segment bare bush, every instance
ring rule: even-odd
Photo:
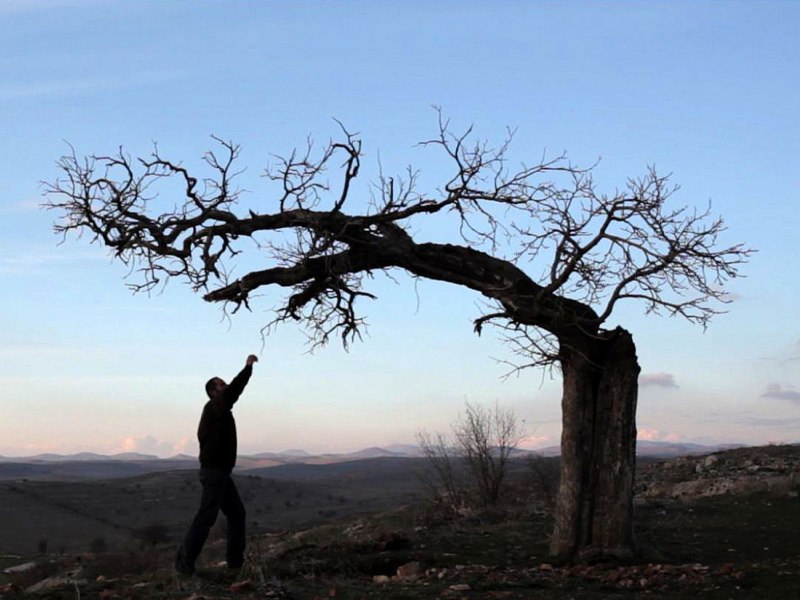
[[[457,468],[456,461],[460,458],[455,455],[453,448],[448,448],[445,436],[441,433],[430,434],[423,431],[417,433],[417,440],[430,469],[419,471],[418,476],[429,495],[437,504],[447,512],[456,513],[464,506],[467,494],[462,482],[456,475]]]
[[[480,501],[484,505],[492,505],[497,503],[506,473],[508,460],[522,438],[522,429],[512,410],[502,409],[497,403],[492,410],[474,404],[466,403],[465,414],[453,429],[457,446],[466,460],[477,488]]]
[[[529,469],[529,483],[531,490],[531,496],[537,508],[550,511],[554,508],[558,487],[559,480],[558,465],[559,459],[552,457],[546,457],[535,455],[528,457],[527,462]]]
[[[133,532],[134,537],[138,539],[142,545],[151,547],[160,545],[170,541],[169,528],[164,524],[160,522],[153,522],[138,529]]]
[[[497,404],[491,409],[467,402],[464,413],[452,427],[452,440],[440,433],[432,434],[421,432],[416,436],[431,469],[421,478],[428,490],[436,492],[436,497],[456,512],[469,505],[491,506],[498,503],[507,469],[509,459],[523,437],[522,428],[513,411],[502,408]]]
[[[108,551],[108,545],[104,537],[98,536],[93,539],[89,546],[89,551],[94,554],[100,554],[104,553]]]

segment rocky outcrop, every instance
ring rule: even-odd
[[[685,457],[647,465],[639,469],[637,492],[638,498],[659,498],[688,499],[726,494],[737,495],[756,493],[797,496],[800,489],[800,445],[783,445],[752,448],[742,448],[700,456]]]

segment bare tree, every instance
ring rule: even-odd
[[[464,414],[452,425],[452,437],[448,438],[440,432],[433,434],[418,432],[417,439],[431,471],[430,475],[423,474],[423,483],[435,494],[440,494],[445,504],[450,510],[457,512],[466,505],[477,503],[486,506],[497,504],[507,473],[509,459],[523,437],[522,428],[513,411],[501,408],[498,403],[490,410],[480,405],[466,402]],[[476,493],[472,494],[465,488],[462,462],[469,474]]]
[[[497,403],[491,411],[477,404],[466,403],[464,415],[454,427],[454,434],[456,446],[466,461],[477,487],[480,500],[484,505],[493,505],[497,503],[500,496],[501,489],[507,474],[508,461],[523,436],[521,427],[513,411],[501,408]]]
[[[367,289],[371,273],[395,270],[471,288],[486,298],[486,311],[474,320],[478,334],[488,323],[500,328],[529,365],[558,365],[563,377],[562,467],[551,551],[564,559],[583,555],[624,556],[636,551],[632,515],[638,362],[631,334],[620,327],[603,327],[621,301],[639,301],[648,313],[675,315],[705,326],[728,298],[722,284],[734,277],[751,252],[741,244],[723,245],[719,241],[725,225],[706,208],[699,211],[669,203],[676,188],[653,168],[609,194],[597,191],[590,169],[575,168],[564,156],[538,159],[533,165],[510,166],[507,156],[511,136],[497,148],[473,137],[471,128],[456,136],[440,114],[437,136],[422,145],[442,151],[453,171],[440,189],[428,193],[417,189],[418,173],[411,169],[398,176],[377,175],[369,191],[354,186],[362,161],[361,139],[347,131],[317,152],[310,142],[265,171],[275,193],[245,208],[235,183],[238,146],[218,139],[219,149],[206,154],[203,174],[163,157],[156,148],[150,157],[134,160],[121,151],[111,156],[64,156],[59,163],[62,176],[48,185],[48,206],[60,212],[56,232],[87,231],[141,276],[130,283],[137,290],[149,290],[166,278],[184,279],[208,301],[222,303],[233,312],[248,304],[256,290],[272,285],[290,289],[268,327],[296,319],[310,332],[312,343],[323,344],[337,334],[346,346],[364,327],[359,301],[376,297]],[[462,244],[416,241],[409,232],[417,219],[438,213],[450,215],[459,228]],[[227,268],[243,252],[253,252],[265,266],[232,279]],[[175,191],[181,189],[177,197],[159,197],[158,190]],[[337,169],[338,182],[326,180],[327,169]]]
[[[422,431],[417,433],[417,440],[429,468],[420,470],[418,474],[421,481],[433,499],[449,513],[459,513],[466,504],[467,495],[462,483],[457,462],[461,457],[456,455],[454,447],[449,444],[445,435],[440,432],[433,434]]]

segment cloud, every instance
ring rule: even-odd
[[[666,433],[656,429],[651,429],[646,428],[638,430],[637,439],[644,441],[653,441],[676,442],[682,438],[676,434]]]
[[[800,392],[794,390],[789,388],[785,389],[779,384],[776,383],[768,384],[766,392],[760,395],[760,397],[776,399],[794,402],[800,404]]]
[[[800,361],[800,340],[794,342],[796,343],[781,346],[778,355],[760,357],[759,359],[766,362],[775,363],[784,366],[796,361]]]
[[[113,453],[134,452],[145,454],[153,454],[164,457],[173,456],[184,451],[189,442],[188,438],[184,438],[176,442],[160,441],[152,435],[147,435],[139,437],[129,436],[123,439],[120,444],[111,450]]]
[[[742,300],[744,296],[738,293],[734,292],[726,291],[722,285],[715,284],[711,286],[714,291],[722,302],[731,303],[736,302]]]
[[[95,78],[66,78],[24,83],[16,82],[0,85],[0,100],[12,100],[46,96],[57,96],[116,91],[125,90],[143,86],[168,84],[183,80],[194,74],[187,71],[167,70],[150,70],[123,76],[121,75],[108,74],[103,77]]]
[[[783,430],[788,429],[797,429],[800,425],[800,418],[796,417],[792,418],[783,417],[779,418],[753,417],[742,417],[733,420],[733,422],[739,423],[751,428],[753,427]]]
[[[528,436],[519,441],[519,448],[530,449],[536,449],[548,445],[548,443],[551,443],[551,437],[544,435],[539,436]]]
[[[744,296],[740,294],[732,292],[722,292],[720,298],[723,302],[732,303],[742,300]]]
[[[17,274],[29,274],[34,271],[38,271],[44,268],[57,267],[66,264],[79,264],[84,261],[97,261],[101,260],[108,261],[108,256],[94,248],[81,251],[57,252],[50,249],[29,248],[14,256],[8,256],[0,258],[0,274],[10,275]]]
[[[37,212],[41,210],[42,201],[39,199],[24,199],[22,200],[13,201],[7,204],[0,205],[0,213],[6,214],[29,213]]]
[[[792,351],[789,356],[786,360],[786,362],[791,362],[795,361],[800,360],[800,339],[795,344]]]
[[[6,16],[11,14],[50,10],[54,8],[74,8],[89,3],[88,0],[4,0],[0,5],[0,15]],[[92,4],[99,4],[98,0],[94,0]]]
[[[655,373],[643,374],[639,376],[639,387],[645,387],[678,388],[673,374],[662,372]]]

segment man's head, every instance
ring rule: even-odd
[[[217,377],[213,377],[207,381],[205,388],[209,398],[214,398],[221,394],[225,389],[227,385],[221,378]]]

